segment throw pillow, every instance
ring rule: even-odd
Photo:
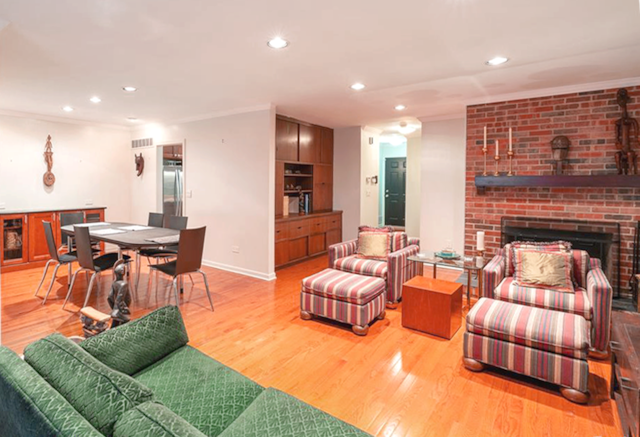
[[[60,334],[56,333],[29,345],[24,350],[24,359],[85,418],[101,433],[108,436],[112,436],[114,425],[120,415],[137,405],[154,399],[152,391],[131,377],[110,368],[96,359],[78,345]]]
[[[113,437],[207,437],[203,433],[163,405],[155,402],[147,402],[137,406],[121,415],[115,425]]]
[[[566,292],[574,292],[572,280],[572,270],[573,258],[571,253],[551,252],[521,249],[516,251],[516,268],[514,276],[514,281],[520,285],[525,287],[546,288]]]
[[[390,240],[389,238],[390,234],[387,232],[360,232],[358,240],[358,257],[362,258],[382,260],[387,260],[390,249],[389,244]]]
[[[515,269],[515,251],[519,249],[524,249],[541,251],[562,252],[569,252],[572,246],[570,242],[561,241],[545,242],[513,241],[515,242],[510,243],[505,246],[506,258],[506,276],[513,276]]]

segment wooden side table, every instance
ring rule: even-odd
[[[457,283],[433,278],[427,278],[423,276],[416,276],[403,285],[402,314],[402,323],[404,327],[421,331],[447,339],[451,339],[461,326],[462,314],[462,285]]]

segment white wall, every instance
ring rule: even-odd
[[[170,125],[147,125],[135,131],[133,138],[153,138],[154,144],[185,143],[185,192],[192,191],[192,198],[185,198],[185,215],[189,217],[189,227],[207,226],[204,257],[206,265],[246,274],[264,279],[275,279],[274,266],[275,129],[275,109],[271,108],[186,123]],[[150,211],[155,211],[160,190],[157,177],[157,147],[141,150],[145,158],[145,173],[141,179],[133,176],[132,215],[134,221],[144,223]],[[240,253],[234,253],[231,247],[237,247]],[[134,153],[141,153],[139,149],[131,152],[131,160]]]
[[[129,194],[131,189],[130,176],[135,173],[135,165],[130,152],[130,134],[129,130],[63,122],[39,120],[36,116],[30,118],[0,115],[0,204],[4,204],[4,211],[23,209],[87,208],[90,200],[94,206],[106,206],[106,220],[117,221],[130,221],[130,209]],[[56,178],[55,186],[48,188],[43,185],[43,175],[47,169],[43,156],[47,135],[51,135],[53,148],[53,164],[52,171]]]
[[[379,149],[379,132],[366,127],[362,130],[361,137],[361,145],[360,160],[361,164],[360,173],[361,188],[360,207],[360,224],[363,225],[377,226],[379,210],[379,198],[378,194],[379,184],[367,183],[366,179],[377,175],[380,182],[379,167],[380,154]],[[373,138],[373,144],[369,144],[369,138]]]
[[[357,238],[357,229],[360,224],[360,212],[361,164],[360,160],[362,132],[360,126],[356,127],[334,129],[334,180],[333,189],[334,209],[343,211],[343,222],[342,229],[344,241]]]
[[[455,250],[460,253],[464,253],[464,214],[465,192],[465,119],[455,119],[454,120],[436,121],[431,122],[424,120],[422,124],[421,179],[421,198],[420,227],[421,247],[425,250],[439,250],[445,247],[450,242]]]
[[[407,234],[412,237],[420,236],[421,194],[421,147],[422,141],[419,136],[414,138],[408,138],[407,145],[407,167],[406,200],[406,217],[405,226]]]

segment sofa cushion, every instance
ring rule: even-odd
[[[567,293],[550,289],[546,289],[523,286],[516,283],[513,277],[506,277],[498,286],[494,291],[494,298],[498,300],[543,308],[575,314],[579,315],[590,321],[592,317],[592,306],[586,290],[580,287],[575,287],[574,293]]]
[[[342,271],[355,274],[379,277],[385,279],[386,279],[388,270],[387,262],[378,260],[358,258],[356,255],[349,256],[337,259],[334,262],[333,268]]]
[[[35,370],[8,348],[0,346],[0,436],[25,437],[81,436],[94,437],[102,436],[67,400],[44,380]]]
[[[573,262],[573,277],[576,285],[583,288],[587,288],[587,275],[590,269],[591,262],[589,253],[583,250],[572,250]]]
[[[188,343],[188,337],[180,311],[176,306],[165,306],[143,317],[97,335],[81,342],[80,346],[103,363],[114,369],[129,375],[134,374]]]
[[[481,298],[466,316],[466,328],[468,332],[533,348],[579,359],[586,359],[589,346],[589,323],[582,317],[572,314],[527,306],[485,298]]]
[[[158,400],[207,436],[217,436],[243,412],[264,389],[252,381],[195,349],[189,346],[184,346],[136,375],[136,379],[153,390]]]
[[[387,260],[390,250],[390,233],[386,232],[360,232],[358,236],[357,257],[366,259]]]
[[[540,288],[548,288],[557,291],[569,292],[574,293],[572,272],[573,268],[573,257],[571,253],[539,251],[523,249],[517,249],[515,252],[515,266],[514,279],[519,285]]]
[[[515,241],[504,246],[506,257],[506,272],[505,276],[513,276],[515,269],[515,249],[522,249],[546,251],[559,252],[568,252],[571,248],[571,243],[563,241],[545,242],[535,242]]]
[[[56,333],[29,345],[25,349],[25,360],[84,417],[99,431],[106,435],[112,435],[114,425],[120,415],[139,404],[153,399],[153,392],[129,376],[114,370],[99,361],[73,342],[60,334]]]
[[[205,437],[205,435],[182,418],[163,405],[155,402],[145,402],[128,411],[121,415],[115,425],[114,432],[114,437]]]
[[[359,437],[370,436],[365,432],[276,389],[268,388],[222,433],[220,437],[262,437],[266,436],[279,437]]]
[[[302,292],[310,294],[359,305],[363,305],[371,301],[385,291],[386,285],[385,281],[379,278],[354,274],[332,269],[326,269],[321,272],[317,273],[302,280]]]

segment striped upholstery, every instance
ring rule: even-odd
[[[588,392],[588,380],[589,370],[587,361],[536,349],[522,345],[465,332],[464,337],[464,356],[491,365],[558,385],[575,389],[582,392]]]
[[[394,252],[389,255],[387,280],[387,302],[396,303],[401,299],[402,293],[402,286],[404,283],[418,274],[418,263],[407,260],[411,256],[416,256],[419,252],[419,246],[412,245]]]
[[[492,258],[492,260],[483,268],[483,293],[484,297],[493,298],[495,289],[505,277],[505,270],[506,256],[499,254]]]
[[[336,260],[341,258],[353,255],[357,252],[357,240],[349,240],[349,241],[341,243],[336,244],[329,246],[328,252],[329,258],[329,267],[332,269]]]
[[[485,298],[481,298],[468,314],[466,320],[467,332],[525,346],[530,348],[567,356],[579,359],[586,359],[589,347],[589,327],[587,321],[582,317],[567,313],[542,309]]]
[[[419,238],[415,237],[408,237],[407,245],[415,245],[419,247],[420,246],[420,242]]]
[[[572,250],[573,262],[573,277],[574,281],[579,287],[586,288],[587,284],[587,275],[590,268],[590,257],[587,251],[581,250],[576,250]]]
[[[517,283],[513,277],[507,277],[495,288],[493,298],[497,300],[559,311],[580,315],[590,321],[592,317],[592,310],[590,301],[586,289],[578,287],[571,293],[542,288],[537,288],[522,286]]]
[[[327,297],[301,292],[301,310],[312,314],[352,325],[365,326],[369,324],[385,310],[385,297],[384,293],[380,293],[377,297],[363,305],[355,304],[334,299]]]
[[[348,273],[332,269],[326,269],[302,280],[302,292],[308,294],[316,295],[335,300],[361,305],[365,304],[384,292],[386,284],[384,280],[379,278]]]
[[[408,235],[404,232],[392,232],[390,236],[390,252],[396,252],[405,248],[408,244]]]
[[[524,249],[546,251],[567,251],[571,249],[571,243],[562,241],[550,242],[527,242],[517,241],[505,245],[506,259],[506,276],[513,276],[515,268],[515,253],[516,249]]]
[[[387,278],[387,261],[383,261],[372,259],[368,259],[360,258],[356,255],[351,255],[349,256],[340,258],[334,261],[333,268],[344,272],[362,275],[373,276],[385,279]]]
[[[602,269],[598,268],[592,268],[587,274],[587,292],[593,309],[592,328],[593,347],[597,351],[603,353],[607,352],[610,335],[610,322],[612,307],[612,300],[613,290]]]

